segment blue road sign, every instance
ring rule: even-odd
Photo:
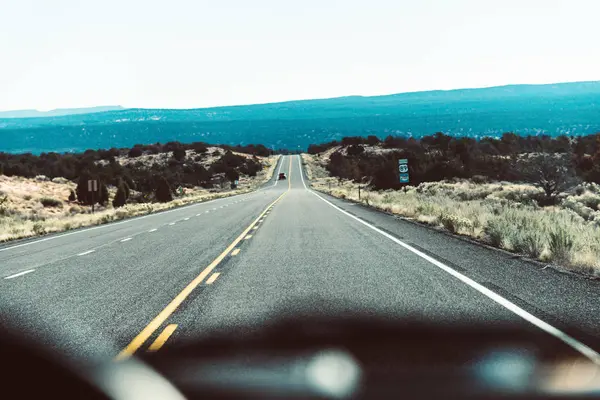
[[[398,162],[399,178],[401,183],[408,183],[409,181],[409,176],[408,159],[399,159]]]

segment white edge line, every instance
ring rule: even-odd
[[[284,156],[282,154],[279,159],[280,161],[279,167],[277,172],[275,176],[275,181],[273,185],[274,186],[276,186],[278,182],[279,173],[280,173],[282,165],[283,165],[283,160]]]
[[[549,334],[559,339],[588,358],[596,364],[600,366],[600,354],[596,351],[588,346],[528,312],[508,300],[468,277],[458,272],[446,265],[372,225],[349,213],[322,197],[313,191],[309,191],[323,201],[344,214],[393,241],[420,257],[428,261],[461,281],[497,303]]]
[[[0,248],[0,252],[22,247],[38,243],[56,239],[63,237],[77,234],[93,230],[106,228],[122,224],[129,223],[150,217],[166,214],[172,212],[179,211],[186,208],[198,206],[217,201],[226,199],[228,197],[224,197],[196,203],[168,210],[127,219],[123,221],[115,222],[110,223],[78,230],[73,232],[69,232],[40,239],[4,248]],[[238,194],[233,196],[246,196],[255,192],[250,192],[248,193]]]
[[[302,168],[301,157],[302,156],[298,155],[299,167],[301,179],[303,185],[306,190],[307,188],[307,187],[304,180]]]
[[[22,271],[22,272],[11,275],[4,278],[5,279],[10,279],[18,277],[35,271],[35,269],[31,269],[31,270]]]
[[[82,256],[95,252],[95,250],[93,249],[91,250],[90,250],[77,254],[77,256]]]

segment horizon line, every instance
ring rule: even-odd
[[[600,83],[600,80],[585,80],[583,81],[567,81],[544,83],[523,83],[473,87],[467,87],[447,89],[441,89],[419,90],[370,95],[354,94],[326,97],[306,98],[254,103],[239,104],[221,105],[198,107],[131,107],[120,105],[105,105],[66,107],[53,108],[48,110],[30,109],[22,109],[0,110],[0,113],[19,112],[29,111],[30,112],[49,113],[57,111],[70,109],[76,110],[109,107],[122,108],[114,111],[136,110],[177,110],[181,111],[207,109],[237,107],[241,107],[276,104],[297,102],[329,100],[356,97],[366,98],[369,97],[382,97],[407,94],[441,92],[463,91],[489,89],[520,86],[544,86],[568,84]],[[37,118],[35,117],[11,117],[14,118]],[[112,111],[102,111],[97,113],[108,112],[113,112]]]

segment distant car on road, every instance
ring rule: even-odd
[[[284,173],[279,173],[279,177],[278,178],[279,180],[283,180],[287,179],[286,174]]]

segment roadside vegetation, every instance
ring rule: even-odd
[[[106,160],[104,151],[90,151],[80,154],[11,155],[0,153],[0,242],[99,224],[154,212],[184,205],[252,191],[269,179],[274,170],[277,157],[235,152],[228,148],[196,144],[193,149],[187,148],[193,145],[182,145],[167,153],[154,152],[140,146],[111,152]],[[87,179],[98,179],[99,189],[93,198],[87,189]],[[240,148],[256,153],[256,147],[252,147]],[[64,171],[69,178],[54,175]],[[42,171],[47,174],[30,175]],[[28,176],[21,176],[16,173],[22,173]]]
[[[475,148],[464,161],[451,150],[457,140],[452,138],[444,145],[445,150],[428,146],[428,152],[415,151],[406,156],[405,149],[388,147],[383,143],[339,143],[324,146],[303,156],[308,175],[315,189],[340,198],[346,198],[456,234],[469,237],[483,243],[553,265],[557,268],[600,278],[600,187],[598,180],[596,159],[600,160],[600,140],[595,135],[565,142],[564,146],[554,143],[560,139],[547,139],[546,146],[556,146],[548,151],[538,148],[526,152],[514,147],[514,153],[504,154],[498,151],[494,157],[483,155]],[[400,185],[396,173],[397,158],[409,158],[411,185]],[[490,162],[487,166],[476,157],[486,158]],[[466,160],[473,163],[466,167]],[[438,136],[438,140],[448,140]]]

